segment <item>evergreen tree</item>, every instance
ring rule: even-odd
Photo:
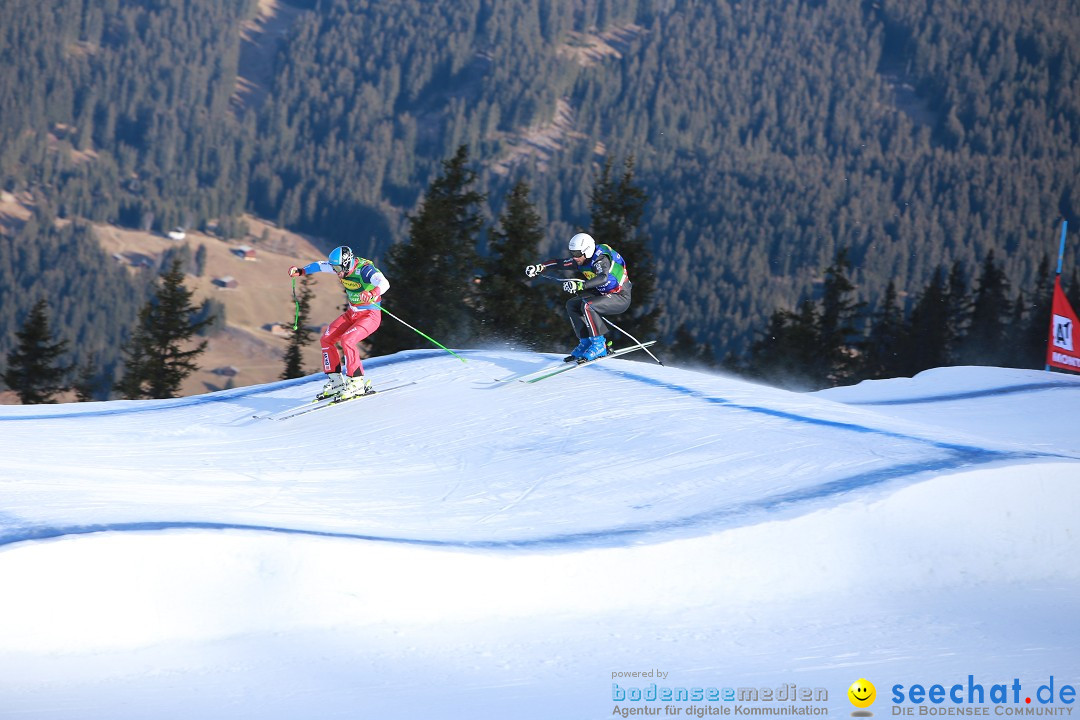
[[[1011,367],[1028,367],[1024,344],[1026,339],[1027,321],[1030,317],[1022,291],[1018,291],[1016,298],[1012,303],[1011,317],[1005,329],[1005,342],[996,364]]]
[[[207,298],[201,305],[197,314],[194,319],[200,323],[199,336],[203,337],[210,336],[222,330],[227,326],[226,307],[222,301],[212,298]]]
[[[832,386],[848,381],[854,376],[857,365],[859,340],[856,321],[865,304],[852,299],[855,288],[848,275],[852,266],[845,248],[838,251],[832,264],[826,269],[823,293],[819,308],[811,299],[804,299],[795,313],[781,309],[774,312],[764,336],[753,343],[751,350],[751,373],[780,386],[804,390]]]
[[[857,360],[856,321],[865,304],[855,301],[852,296],[856,288],[849,278],[851,267],[848,248],[842,248],[837,253],[832,264],[826,269],[822,300],[817,326],[818,351],[815,358],[813,374],[818,381],[832,387],[847,381],[853,376]]]
[[[79,402],[89,402],[98,399],[102,389],[102,381],[101,372],[97,365],[97,354],[91,354],[79,365],[76,379],[72,387]],[[103,395],[107,398],[107,391]]]
[[[1018,342],[1019,356],[1016,363],[1021,367],[1043,368],[1045,364],[1047,343],[1050,323],[1054,282],[1050,272],[1050,258],[1044,253],[1036,272],[1036,283],[1032,300],[1026,304],[1027,316],[1023,323],[1015,326],[1022,331]]]
[[[309,276],[301,276],[300,285],[300,292],[296,299],[296,312],[294,316],[294,325],[292,329],[284,356],[285,367],[280,379],[290,379],[302,377],[307,374],[303,368],[303,349],[311,340],[312,333],[308,326],[311,302],[314,295]]]
[[[862,377],[868,379],[879,379],[896,377],[902,374],[904,369],[903,356],[906,337],[904,315],[898,301],[895,283],[890,281],[886,288],[881,307],[873,316],[865,345],[861,373]]]
[[[625,160],[623,174],[617,178],[613,177],[613,161],[609,156],[591,193],[591,234],[598,244],[607,244],[620,253],[626,261],[632,285],[632,304],[627,314],[617,317],[616,323],[639,340],[648,340],[656,335],[658,321],[663,310],[659,302],[654,302],[657,286],[655,265],[648,238],[641,234],[639,229],[648,199],[647,193],[634,180],[634,157]]]
[[[205,244],[200,244],[197,249],[194,255],[194,275],[197,277],[201,277],[204,275],[207,255],[207,250]]]
[[[58,364],[58,360],[67,350],[67,341],[54,341],[49,325],[47,301],[40,298],[33,306],[16,335],[19,344],[7,355],[7,368],[2,377],[6,385],[16,393],[22,404],[50,404],[55,402],[54,397],[69,388],[62,383],[71,368]]]
[[[124,368],[123,373],[115,385],[115,389],[121,397],[128,399],[141,399],[147,397],[146,384],[149,378],[149,358],[147,351],[149,343],[142,329],[148,315],[148,306],[144,306],[139,315],[136,333],[123,345],[122,350]]]
[[[810,390],[822,387],[822,379],[818,374],[818,354],[820,346],[818,331],[820,319],[813,302],[805,298],[800,304],[797,311],[777,310],[771,315],[768,327],[761,338],[755,341],[751,347],[749,372],[752,377],[756,377],[777,386],[797,390]]]
[[[713,364],[711,354],[707,345],[698,341],[685,322],[676,329],[673,342],[667,349],[664,359],[671,358],[671,364],[691,367],[698,366],[708,366]]]
[[[476,291],[475,276],[478,261],[476,247],[483,220],[478,207],[487,197],[471,188],[476,179],[476,172],[468,168],[468,147],[462,144],[452,159],[443,162],[443,172],[431,184],[417,214],[408,218],[411,226],[408,240],[391,248],[388,255],[387,274],[393,288],[392,305],[394,314],[415,325],[441,343],[451,346],[470,341],[475,335]],[[426,341],[399,323],[384,324],[380,331],[372,336],[373,344],[383,354],[421,346]]]
[[[552,300],[554,287],[529,282],[523,271],[525,266],[535,262],[544,234],[539,213],[529,200],[530,188],[526,181],[519,181],[511,190],[498,228],[492,231],[490,241],[490,255],[482,261],[483,277],[479,288],[482,331],[485,336],[520,342],[531,348],[541,348],[551,345],[565,335],[565,316]]]
[[[928,284],[916,301],[911,313],[910,322],[905,333],[908,338],[904,374],[912,376],[927,369],[949,365],[952,358],[951,348],[954,337],[954,323],[950,308],[950,296],[943,266],[939,266],[934,272]]]
[[[131,338],[124,348],[125,372],[119,387],[124,396],[130,399],[149,398],[155,399],[176,397],[182,383],[197,367],[195,360],[206,348],[207,340],[192,344],[191,339],[209,322],[211,318],[196,319],[202,309],[191,304],[192,293],[183,285],[184,277],[180,258],[173,258],[169,268],[160,275],[160,285],[156,293],[140,311],[138,324]]]
[[[981,364],[998,365],[1007,357],[1009,349],[1007,344],[1009,323],[1012,315],[1012,304],[1008,298],[1009,282],[992,249],[984,260],[972,308],[970,326],[962,342],[961,359],[962,363],[977,365]]]
[[[948,339],[946,349],[946,355],[950,363],[955,361],[959,346],[966,334],[971,321],[973,301],[970,295],[967,269],[961,261],[957,260],[953,264],[949,274],[947,289],[944,299],[948,324]]]

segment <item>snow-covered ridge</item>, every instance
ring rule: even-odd
[[[956,368],[803,395],[713,375],[614,359],[533,385],[498,385],[491,380],[552,362],[555,356],[473,349],[463,363],[443,352],[416,351],[365,361],[377,387],[415,380],[417,385],[281,422],[254,419],[314,394],[319,377],[167,401],[0,408],[6,450],[0,479],[0,716],[70,717],[63,708],[78,705],[78,717],[609,717],[611,670],[644,665],[663,667],[679,685],[739,677],[752,684],[835,686],[835,712],[848,712],[842,690],[861,675],[895,676],[936,667],[953,672],[1048,673],[1080,679],[1074,599],[1080,587],[1080,541],[1075,517],[1080,498],[1080,436],[1071,430],[1080,398],[1080,377],[996,368]],[[133,706],[120,700],[132,692],[147,701]]]
[[[776,511],[808,512],[834,496],[915,482],[923,475],[993,463],[1077,458],[1068,445],[1034,447],[1013,443],[1013,434],[944,431],[932,414],[919,410],[920,422],[822,398],[832,393],[794,394],[726,378],[615,360],[531,386],[495,384],[492,379],[551,360],[521,353],[473,352],[465,365],[445,353],[413,352],[369,362],[369,375],[385,386],[412,379],[416,386],[278,423],[253,418],[314,394],[321,376],[168,401],[97,403],[16,410],[0,415],[23,460],[8,470],[34,478],[39,492],[55,493],[55,501],[0,522],[0,544],[111,529],[249,527],[463,547],[544,547],[566,543],[614,545],[709,532],[762,519]],[[309,492],[313,482],[335,505],[297,518],[293,502]],[[1057,375],[1056,402],[1080,398],[1080,381]],[[51,451],[56,436],[64,437],[62,455]],[[559,522],[521,522],[558,514]],[[92,483],[67,480],[82,475],[98,478]],[[72,431],[73,424],[88,422],[87,432]]]

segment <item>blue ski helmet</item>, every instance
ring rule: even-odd
[[[329,261],[335,272],[343,272],[347,274],[352,271],[355,258],[351,248],[345,246],[341,246],[331,251],[328,257]]]

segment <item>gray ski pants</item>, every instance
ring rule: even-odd
[[[629,308],[631,301],[631,286],[628,281],[619,292],[604,295],[594,294],[579,294],[570,299],[566,304],[567,312],[578,338],[593,337],[606,334],[611,328],[604,320],[604,316],[621,314]]]

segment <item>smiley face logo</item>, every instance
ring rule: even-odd
[[[861,678],[849,687],[848,696],[851,703],[858,708],[866,708],[873,704],[876,698],[876,690],[873,684],[865,679]]]

